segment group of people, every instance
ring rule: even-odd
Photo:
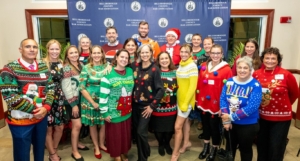
[[[211,37],[204,38],[202,47],[202,38],[200,34],[194,34],[192,38],[192,44],[179,44],[180,32],[177,28],[167,29],[166,36],[167,43],[160,48],[157,42],[148,37],[149,25],[145,20],[139,23],[139,35],[138,39],[128,38],[123,45],[117,40],[117,29],[113,27],[107,27],[106,32],[108,43],[103,46],[93,45],[88,37],[84,36],[79,39],[78,48],[72,44],[66,49],[64,60],[59,59],[62,45],[56,40],[50,40],[47,44],[47,56],[41,61],[37,61],[38,45],[33,39],[24,39],[21,43],[19,49],[21,55],[19,59],[4,66],[0,76],[0,89],[8,107],[8,115],[7,120],[12,135],[14,160],[30,161],[30,145],[33,144],[34,160],[40,161],[44,159],[44,145],[49,153],[48,157],[49,161],[61,161],[57,150],[63,131],[64,124],[72,122],[71,141],[72,148],[71,157],[77,161],[84,161],[83,157],[78,150],[90,150],[87,146],[79,142],[79,135],[82,125],[88,126],[93,144],[95,158],[101,159],[102,155],[101,151],[107,152],[116,161],[127,161],[132,141],[136,142],[138,153],[138,161],[146,161],[150,155],[150,147],[148,143],[148,132],[149,128],[153,131],[159,145],[158,152],[162,157],[166,153],[171,155],[171,161],[177,161],[181,153],[185,152],[192,145],[189,139],[190,127],[190,116],[193,111],[200,110],[198,117],[202,118],[204,146],[198,157],[210,161],[214,161],[220,142],[223,127],[227,141],[226,148],[232,150],[234,158],[237,147],[240,151],[242,161],[251,161],[253,156],[252,147],[255,137],[258,151],[258,161],[282,161],[286,145],[286,140],[292,117],[292,105],[298,97],[297,81],[292,74],[281,67],[282,56],[279,49],[273,47],[265,49],[260,56],[257,42],[250,38],[246,43],[242,54],[236,59],[232,68],[223,58],[224,54],[222,46],[215,44]],[[170,141],[174,134],[174,147],[170,147]]]

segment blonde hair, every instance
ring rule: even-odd
[[[82,53],[81,40],[85,38],[87,38],[88,39],[90,43],[89,50],[89,54],[90,54],[92,50],[91,46],[92,48],[92,44],[90,38],[86,36],[83,36],[79,39],[78,44],[78,49],[79,55]]]
[[[49,51],[48,53],[49,47],[53,44],[58,44],[59,46],[60,51],[61,49],[61,45],[57,40],[53,39],[51,39],[51,41],[50,39],[46,45],[47,53],[46,51],[46,56],[43,60],[47,66],[50,71],[51,66],[50,65],[50,60]],[[63,64],[63,61],[60,59],[58,59],[58,62],[62,64]]]
[[[105,52],[104,51],[102,47],[98,45],[94,45],[91,50],[93,51],[95,48],[99,48],[101,52],[101,53],[103,56],[101,60],[100,59],[100,64],[106,64]],[[92,68],[94,66],[93,62],[93,58],[90,56],[93,54],[90,54],[88,60],[89,63]]]
[[[145,47],[148,47],[150,51],[150,55],[151,53],[150,58],[150,62],[153,62],[154,61],[153,54],[153,50],[151,46],[149,45],[151,44],[142,44],[138,49],[137,51],[138,55],[137,62],[140,63],[142,61],[141,58],[140,54],[142,49]]]

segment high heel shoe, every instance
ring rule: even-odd
[[[95,152],[96,150],[94,148],[94,155],[97,159],[101,159],[102,157],[101,151],[100,154],[96,154]]]
[[[188,145],[188,146],[180,148],[179,152],[183,154],[184,153],[187,151],[189,151],[192,145],[191,144],[190,142]]]
[[[204,160],[209,153],[210,149],[210,143],[204,143],[204,146],[202,151],[199,155],[198,158],[202,160],[203,158]]]
[[[172,153],[171,161],[178,161],[180,154],[179,152],[177,155],[173,155]]]

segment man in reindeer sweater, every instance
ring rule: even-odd
[[[21,58],[5,65],[0,75],[0,90],[6,103],[7,103],[8,113],[6,120],[8,124],[12,135],[13,143],[13,153],[15,161],[30,161],[30,147],[33,143],[33,152],[35,161],[39,161],[44,160],[44,149],[47,126],[47,113],[50,109],[53,101],[53,94],[54,94],[51,76],[46,65],[42,62],[37,62],[36,58],[38,51],[38,47],[37,42],[31,39],[25,39],[20,43],[19,51],[21,54]]]

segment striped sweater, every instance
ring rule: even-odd
[[[22,126],[34,124],[39,122],[43,119],[35,119],[33,116],[33,110],[41,106],[45,107],[49,112],[54,98],[54,84],[52,80],[51,76],[45,63],[41,62],[35,62],[37,67],[35,70],[31,70],[25,67],[20,61],[20,58],[4,66],[0,76],[0,89],[4,100],[6,101],[8,109],[8,113],[7,122],[10,124],[18,125]],[[36,100],[40,100],[45,99],[42,105],[38,105]]]
[[[197,85],[198,75],[198,70],[196,65],[193,61],[192,57],[191,56],[188,60],[184,61],[181,60],[179,68],[177,70],[176,74],[178,87],[177,96],[177,103],[181,111],[186,112],[188,109],[189,105],[193,107],[194,107],[195,103],[195,93]]]

